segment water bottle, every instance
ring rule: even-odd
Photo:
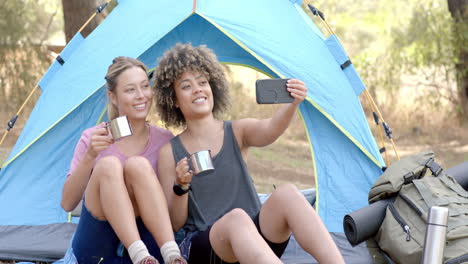
[[[448,208],[435,206],[432,206],[429,211],[426,231],[424,243],[423,253],[422,264],[442,264],[446,239],[446,235],[448,218]]]

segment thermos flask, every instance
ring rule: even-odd
[[[446,235],[448,218],[448,208],[435,206],[432,206],[429,211],[426,232],[425,236],[423,253],[422,264],[442,264],[446,239]]]

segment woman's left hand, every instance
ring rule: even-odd
[[[307,95],[307,88],[304,82],[300,80],[296,79],[289,79],[287,82],[287,89],[289,93],[290,91],[291,96],[295,98],[293,102],[294,105],[298,105],[304,100]]]

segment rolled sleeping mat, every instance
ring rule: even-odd
[[[347,238],[351,245],[355,246],[368,239],[374,236],[377,231],[382,223],[386,213],[386,208],[389,203],[393,202],[394,198],[382,200],[373,203],[368,206],[364,207],[345,216],[343,222],[344,231]]]
[[[468,161],[467,161],[446,170],[445,171],[446,174],[450,175],[466,190],[468,190]]]
[[[375,235],[384,219],[387,205],[395,199],[391,198],[392,199],[380,200],[345,216],[343,220],[343,224],[345,235],[352,246],[355,246]],[[466,190],[468,190],[468,162],[464,162],[446,170],[445,173],[450,175]]]

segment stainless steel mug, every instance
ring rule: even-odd
[[[446,239],[446,234],[448,218],[448,208],[435,206],[432,206],[429,211],[425,238],[423,252],[422,264],[442,264]]]
[[[124,137],[132,135],[132,129],[129,123],[127,116],[120,116],[108,122],[107,123],[107,127],[111,134],[115,141],[116,140],[117,140]]]
[[[211,156],[211,154],[210,150],[201,150],[190,155],[189,159],[194,175],[205,175],[215,170],[214,169],[214,168]]]

